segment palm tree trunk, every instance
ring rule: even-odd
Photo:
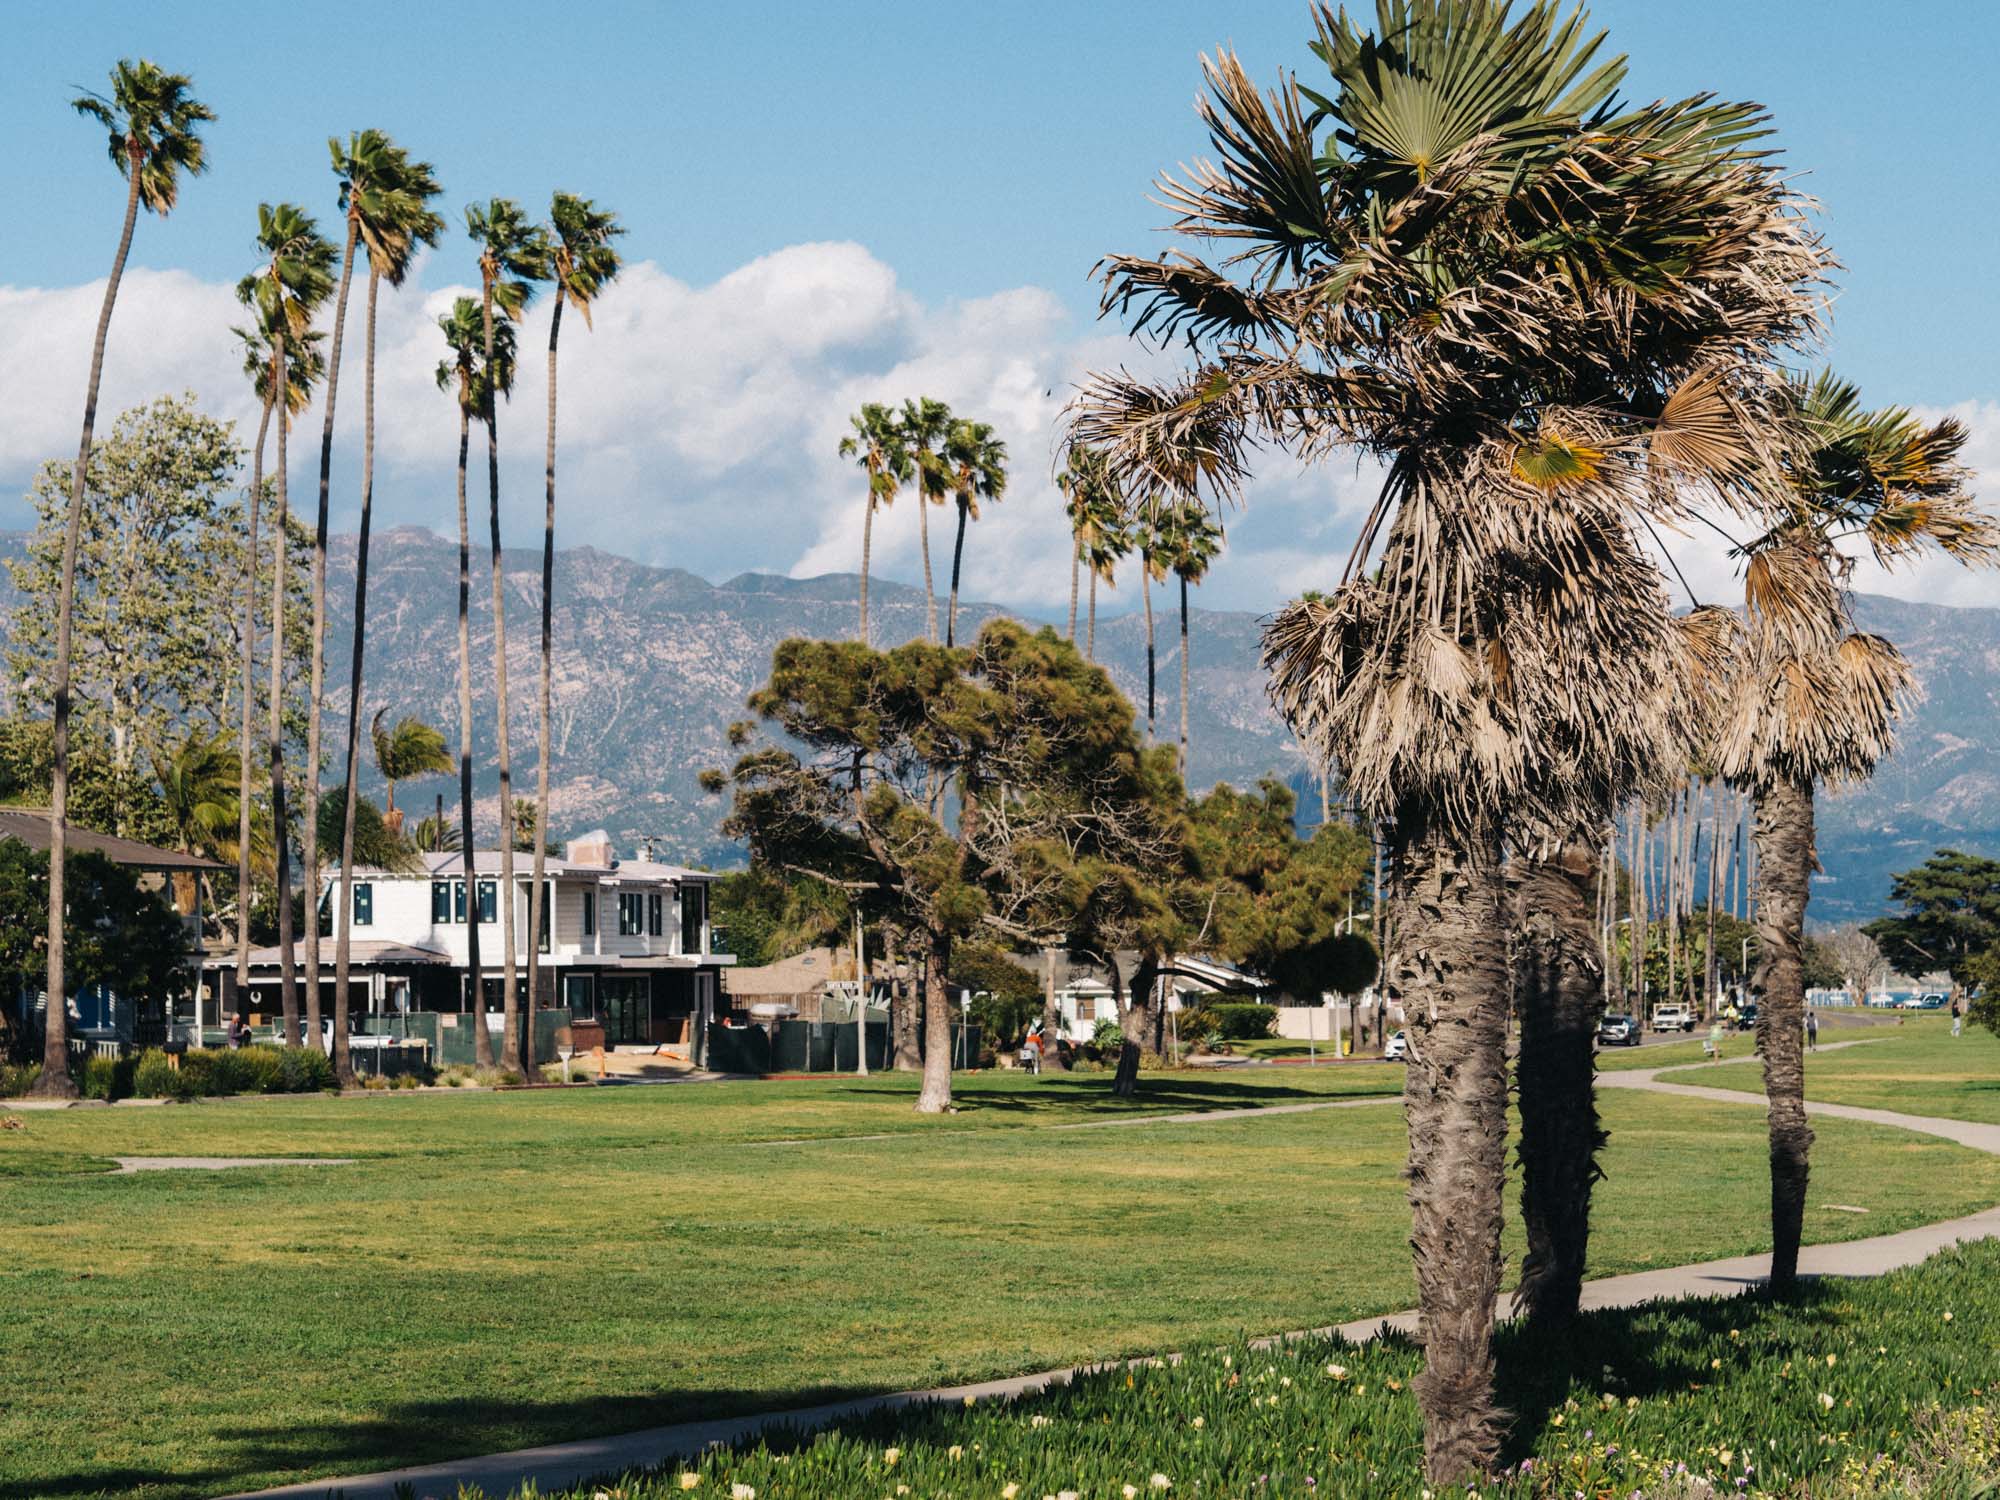
[[[957,503],[957,521],[953,555],[949,598],[946,623],[946,644],[949,648],[955,644],[955,621],[960,589],[962,554],[967,525],[969,508],[965,497],[961,495]]]
[[[542,1006],[540,950],[541,935],[549,921],[545,883],[549,820],[552,690],[553,617],[552,612],[556,499],[557,387],[557,354],[563,299],[559,290],[552,309],[547,366],[547,437],[545,463],[545,504],[538,696],[537,811],[530,894],[530,927],[527,948],[526,1018],[523,1029],[522,1064],[526,1081],[534,1082],[534,1032],[536,1012]]]
[[[1407,813],[1395,823],[1395,899],[1409,931],[1399,930],[1389,967],[1390,995],[1401,1000],[1408,1018],[1409,1053],[1405,1090],[1413,1248],[1426,1365],[1414,1386],[1424,1418],[1426,1475],[1434,1485],[1457,1484],[1485,1476],[1498,1453],[1504,1420],[1494,1401],[1493,1320],[1501,1270],[1500,1244],[1507,1121],[1505,961],[1492,935],[1503,930],[1499,838],[1489,830],[1455,841],[1425,827],[1418,816]]]
[[[1750,988],[1758,1007],[1758,1046],[1763,1057],[1769,1116],[1773,1253],[1770,1282],[1775,1292],[1788,1292],[1795,1283],[1809,1173],[1809,1151],[1813,1138],[1804,1107],[1804,994],[1802,941],[1811,872],[1815,863],[1813,795],[1810,784],[1781,780],[1757,793],[1755,846],[1760,879],[1755,919],[1759,953]]]
[[[521,1069],[516,956],[514,862],[515,824],[511,776],[504,601],[504,579],[500,523],[497,435],[497,401],[490,392],[485,413],[488,438],[489,516],[496,706],[496,741],[500,804],[499,876],[497,899],[503,946],[502,962],[503,1068]],[[491,370],[493,337],[491,285],[489,281],[483,300],[486,369]]]
[[[928,540],[928,520],[929,498],[919,486],[916,498],[920,521],[920,544],[922,555],[926,602],[926,640],[934,644],[937,639],[937,622],[931,557]]]
[[[1095,663],[1095,637],[1097,590],[1097,575],[1093,567],[1089,580],[1086,637],[1086,660]]]
[[[1711,813],[1704,969],[1704,985],[1707,1013],[1711,1017],[1719,1013],[1718,984],[1718,957],[1716,951],[1716,917],[1719,898],[1723,851],[1721,838],[1722,820],[1722,792],[1720,787],[1711,785]]]
[[[495,1061],[485,1015],[474,826],[474,798],[472,760],[474,733],[469,622],[470,571],[470,545],[467,479],[469,448],[469,413],[461,403],[457,482],[457,502],[459,539],[458,624],[461,737],[459,772],[461,803],[461,867],[467,887],[466,921],[467,925],[469,1001],[472,1014],[475,1067],[491,1070]]]
[[[929,1114],[943,1113],[951,1107],[951,1009],[947,984],[952,941],[948,932],[933,930],[929,937],[924,993],[923,1081],[914,1111]]]
[[[235,977],[237,995],[246,994],[249,981],[249,922],[251,882],[252,790],[258,569],[257,565],[264,453],[274,402],[268,398],[263,404],[253,456],[250,493],[247,505],[243,623],[241,645],[241,713],[239,742],[238,895]],[[284,372],[274,372],[274,390],[285,391]],[[197,998],[197,1034],[200,1022]]]
[[[369,547],[371,527],[375,405],[374,396],[377,307],[380,276],[371,256],[366,313],[364,353],[364,436],[361,507],[358,526],[349,705],[345,761],[345,796],[340,854],[341,898],[336,923],[334,1018],[332,1054],[336,1079],[344,1087],[353,1079],[348,1034],[353,870],[364,675]]]
[[[920,1006],[923,962],[920,950],[910,954],[911,985],[896,983],[895,942],[892,929],[885,929],[885,940],[892,979],[890,1022],[893,1070],[900,1072],[913,1072],[921,1070],[922,1060],[917,1043],[918,1029],[913,1008]]]
[[[876,499],[871,487],[864,514],[864,521],[859,594],[859,609],[860,619],[859,638],[864,647],[870,643],[868,608],[868,592],[872,544],[872,523],[876,508]]]
[[[1190,639],[1188,593],[1188,581],[1183,575],[1179,581],[1180,625],[1180,660],[1179,664],[1180,686],[1180,770],[1185,783],[1191,778],[1189,693],[1190,689]]]
[[[1596,1155],[1607,1142],[1594,1106],[1595,1037],[1605,1006],[1600,941],[1591,909],[1600,871],[1595,846],[1578,839],[1549,850],[1545,857],[1523,859],[1512,891],[1515,983],[1521,1017],[1517,1069],[1520,1120],[1521,1212],[1528,1238],[1516,1303],[1533,1323],[1560,1324],[1576,1316],[1587,1254],[1592,1187],[1599,1174]]]
[[[1073,545],[1067,631],[1067,637],[1073,645],[1075,641],[1078,609],[1080,558]]]
[[[75,578],[100,382],[110,321],[135,228],[139,202],[140,164],[136,159],[128,163],[128,198],[120,237],[105,291],[95,334],[78,455],[73,471],[61,567],[56,651],[52,671],[53,716],[49,856],[49,912],[47,930],[47,990],[43,1066],[34,1090],[43,1096],[74,1097],[77,1091],[68,1064],[65,922],[65,878],[69,732]]]
[[[280,958],[280,996],[287,1046],[296,1042],[299,1011],[295,928],[291,899],[289,830],[283,731],[285,608],[289,568],[288,553],[289,507],[285,472],[288,413],[278,413],[278,479],[273,536],[273,578],[271,611],[271,654],[266,732],[274,837],[274,858]],[[274,368],[288,375],[282,327],[274,338]]]
[[[1154,742],[1156,730],[1156,646],[1155,623],[1150,596],[1151,572],[1142,564],[1141,575],[1146,634],[1147,706],[1147,737],[1149,746]]]

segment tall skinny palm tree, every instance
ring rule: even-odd
[[[315,314],[332,290],[331,270],[336,253],[311,216],[294,204],[260,205],[257,242],[265,263],[240,281],[237,295],[254,308],[272,343],[272,379],[289,366],[289,340],[307,340]],[[272,650],[266,728],[274,827],[279,830],[276,874],[281,960],[281,1010],[287,1047],[300,1042],[295,960],[286,943],[290,909],[289,852],[285,845],[286,795],[282,724],[284,657],[284,599],[288,570],[288,420],[279,421],[277,437],[276,521],[273,529]],[[308,1045],[320,1045],[315,990],[308,967]],[[316,930],[310,879],[306,912],[310,932]]]
[[[550,784],[556,476],[558,340],[565,306],[573,306],[591,329],[594,301],[619,273],[621,262],[613,241],[624,232],[613,214],[584,198],[558,191],[552,198],[548,239],[554,295],[547,359],[547,434],[538,701],[537,783],[533,824],[536,831],[530,886],[526,1018],[522,1031],[522,1069],[533,1077],[534,1016],[542,1004],[539,950],[545,923],[547,832],[550,822]]]
[[[1116,565],[1131,551],[1134,541],[1121,495],[1116,486],[1108,486],[1094,489],[1087,503],[1082,533],[1081,556],[1088,579],[1086,642],[1085,659],[1095,662],[1095,631],[1097,620],[1097,593],[1100,580],[1109,588],[1115,587]]]
[[[244,373],[250,377],[260,405],[260,421],[253,450],[251,479],[246,507],[243,619],[240,629],[240,681],[238,883],[235,966],[236,991],[247,994],[249,979],[253,756],[257,627],[258,555],[266,441],[275,403],[278,342],[266,328],[232,330],[244,346]],[[324,375],[325,359],[318,346],[325,336],[314,329],[283,341],[290,375],[284,386],[284,421],[288,422],[309,405],[312,389]],[[285,937],[290,938],[289,904],[280,919]],[[281,961],[290,956],[290,942],[281,946]]]
[[[1888,639],[1852,630],[1838,540],[1861,536],[1882,564],[1893,565],[1930,546],[1967,563],[1991,563],[2000,552],[2000,525],[1977,509],[1959,460],[1967,430],[1953,419],[1927,425],[1901,409],[1867,410],[1853,385],[1824,374],[1787,383],[1794,443],[1785,454],[1789,504],[1769,531],[1745,547],[1745,643],[1717,757],[1724,776],[1754,797],[1758,896],[1755,915],[1758,955],[1751,979],[1769,1106],[1773,1288],[1788,1291],[1796,1280],[1813,1135],[1804,1110],[1804,919],[1815,862],[1815,788],[1865,778],[1889,748],[1913,676],[1899,651]]]
[[[510,322],[493,329],[494,360],[485,361],[486,326],[479,303],[462,296],[438,322],[451,354],[435,371],[438,386],[455,392],[459,414],[457,490],[459,545],[458,616],[460,739],[458,766],[460,789],[459,852],[468,895],[467,920],[469,1002],[473,1013],[475,1066],[491,1069],[495,1061],[486,1016],[474,830],[474,795],[472,763],[474,732],[469,608],[470,594],[470,532],[466,483],[471,419],[485,421],[497,395],[511,392],[515,360],[515,334]]]
[[[441,191],[430,163],[415,161],[377,131],[354,137],[347,152],[328,142],[349,227],[342,288],[345,295],[356,238],[366,248],[369,270],[364,336],[363,445],[361,505],[358,527],[340,857],[341,890],[351,892],[358,793],[374,461],[376,336],[379,288],[385,279],[393,288],[402,286],[419,247],[436,244],[445,223],[428,205]],[[333,1057],[335,1076],[344,1083],[352,1077],[348,1033],[352,900],[344,897],[336,921]],[[319,526],[316,556],[315,664],[322,660],[323,579],[332,422],[331,390],[322,447]],[[317,690],[311,722],[318,722]]]
[[[859,638],[865,646],[870,643],[868,596],[872,554],[872,527],[877,509],[891,506],[900,486],[911,478],[913,468],[896,418],[886,405],[868,402],[850,419],[851,433],[840,440],[838,451],[841,457],[855,459],[868,478],[868,493],[864,516],[859,594]]]
[[[1105,457],[1101,451],[1073,443],[1066,451],[1064,468],[1056,475],[1056,485],[1063,498],[1072,541],[1070,591],[1067,630],[1067,637],[1073,644],[1076,639],[1080,577],[1085,549],[1085,542],[1099,493],[1111,484]]]
[[[176,205],[180,173],[199,174],[207,163],[198,127],[215,115],[191,95],[189,77],[165,72],[149,62],[122,60],[112,72],[110,97],[89,93],[73,100],[73,109],[107,128],[110,160],[128,182],[123,224],[102,301],[93,344],[77,459],[72,474],[58,594],[56,651],[50,674],[53,712],[44,1062],[36,1092],[55,1097],[73,1097],[76,1091],[68,1060],[64,882],[69,778],[69,731],[75,577],[99,390],[110,321],[141,205],[163,217]]]
[[[1189,587],[1202,581],[1220,551],[1224,534],[1197,502],[1183,501],[1174,506],[1163,524],[1168,538],[1168,566],[1178,579],[1180,642],[1179,678],[1180,706],[1179,767],[1184,782],[1191,776],[1190,747],[1190,698],[1191,673]]]
[[[959,597],[962,555],[968,520],[978,520],[980,501],[997,502],[1005,493],[1007,454],[1005,444],[993,436],[993,429],[989,424],[958,420],[948,431],[942,454],[949,473],[951,489],[958,508],[946,626],[946,645],[955,644],[955,620]]]
[[[1146,698],[1147,740],[1149,745],[1155,742],[1157,707],[1156,672],[1157,661],[1155,616],[1151,602],[1151,585],[1164,580],[1169,569],[1172,535],[1161,523],[1166,518],[1143,506],[1132,518],[1129,529],[1141,566],[1142,597],[1146,637]]]
[[[485,411],[488,439],[489,510],[500,828],[498,900],[503,949],[503,1068],[522,1069],[515,919],[515,800],[512,788],[504,608],[504,581],[500,521],[497,404],[489,401]],[[550,249],[545,230],[528,219],[513,200],[498,198],[466,208],[467,234],[479,248],[483,345],[488,366],[493,364],[495,340],[493,315],[496,305],[509,321],[518,321],[533,295],[535,282],[549,277]]]
[[[905,401],[899,420],[900,439],[911,465],[911,480],[916,490],[926,603],[926,640],[935,643],[938,638],[934,585],[928,537],[928,506],[943,503],[950,491],[950,481],[941,450],[953,420],[947,404],[928,397]]]

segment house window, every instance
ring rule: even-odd
[[[1093,1022],[1096,1018],[1096,1003],[1094,999],[1077,999],[1076,1004],[1076,1017],[1079,1022]]]
[[[356,882],[353,886],[353,898],[352,921],[354,926],[372,926],[372,882]]]
[[[585,889],[582,893],[582,932],[585,937],[594,937],[597,930],[597,910],[596,893],[594,889]]]
[[[644,930],[644,893],[636,892],[628,893],[620,892],[618,899],[618,935],[623,936],[642,935]]]
[[[555,898],[555,889],[552,881],[544,881],[541,913],[541,922],[538,932],[538,950],[545,954],[551,952],[551,941],[550,936],[554,921],[553,905]]]
[[[689,883],[680,886],[681,923],[681,951],[685,954],[697,954],[703,951],[703,929],[706,917],[706,885]]]
[[[467,892],[466,883],[462,880],[453,882],[453,922],[464,923],[467,918]]]
[[[433,925],[449,925],[453,920],[452,909],[451,883],[446,881],[432,881],[431,886],[431,921]]]
[[[490,924],[497,921],[497,883],[488,879],[477,882],[478,920],[482,923]]]
[[[660,937],[663,931],[663,896],[658,893],[650,893],[647,899],[647,929],[649,936]]]

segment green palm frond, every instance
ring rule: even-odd
[[[590,328],[595,299],[617,275],[623,263],[611,241],[625,232],[612,212],[599,209],[590,200],[559,191],[553,195],[548,236],[550,251],[549,268],[557,296],[578,312]]]
[[[484,204],[469,205],[464,212],[468,235],[478,247],[482,284],[494,304],[510,320],[519,320],[534,295],[535,284],[551,276],[551,248],[547,230],[529,220],[515,200],[495,197]]]
[[[1516,478],[1536,489],[1551,490],[1596,483],[1604,475],[1606,455],[1603,451],[1568,439],[1558,432],[1545,430],[1530,442],[1519,445],[1513,452],[1512,471]]]
[[[513,325],[503,320],[494,326],[493,357],[490,368],[484,358],[483,314],[479,302],[462,296],[437,322],[451,353],[436,367],[435,378],[439,389],[455,389],[462,408],[483,421],[492,408],[494,393],[510,396],[515,374],[516,339]]]
[[[121,60],[113,69],[110,95],[86,93],[72,101],[73,109],[107,129],[109,158],[127,180],[137,171],[140,198],[149,211],[165,216],[176,206],[180,174],[199,175],[208,165],[198,126],[216,119],[212,110],[191,95],[192,80],[186,75],[166,72],[148,60]]]
[[[411,159],[407,151],[380,130],[368,129],[352,133],[344,144],[337,137],[328,140],[332,169],[340,184],[339,205],[356,237],[366,246],[372,271],[394,286],[401,287],[420,247],[436,245],[446,224],[429,205],[442,191],[431,163]]]

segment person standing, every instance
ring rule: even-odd
[[[1819,1031],[1819,1025],[1816,1010],[1808,1007],[1806,1017],[1806,1036],[1809,1051],[1816,1051]]]
[[[1962,1025],[1962,1009],[1959,1001],[1955,996],[1951,1002],[1950,1011],[1952,1019],[1951,1034],[1955,1039],[1961,1035]]]
[[[1712,1023],[1703,1049],[1711,1061],[1718,1062],[1722,1060],[1724,1028],[1721,1020],[1718,1016]]]

